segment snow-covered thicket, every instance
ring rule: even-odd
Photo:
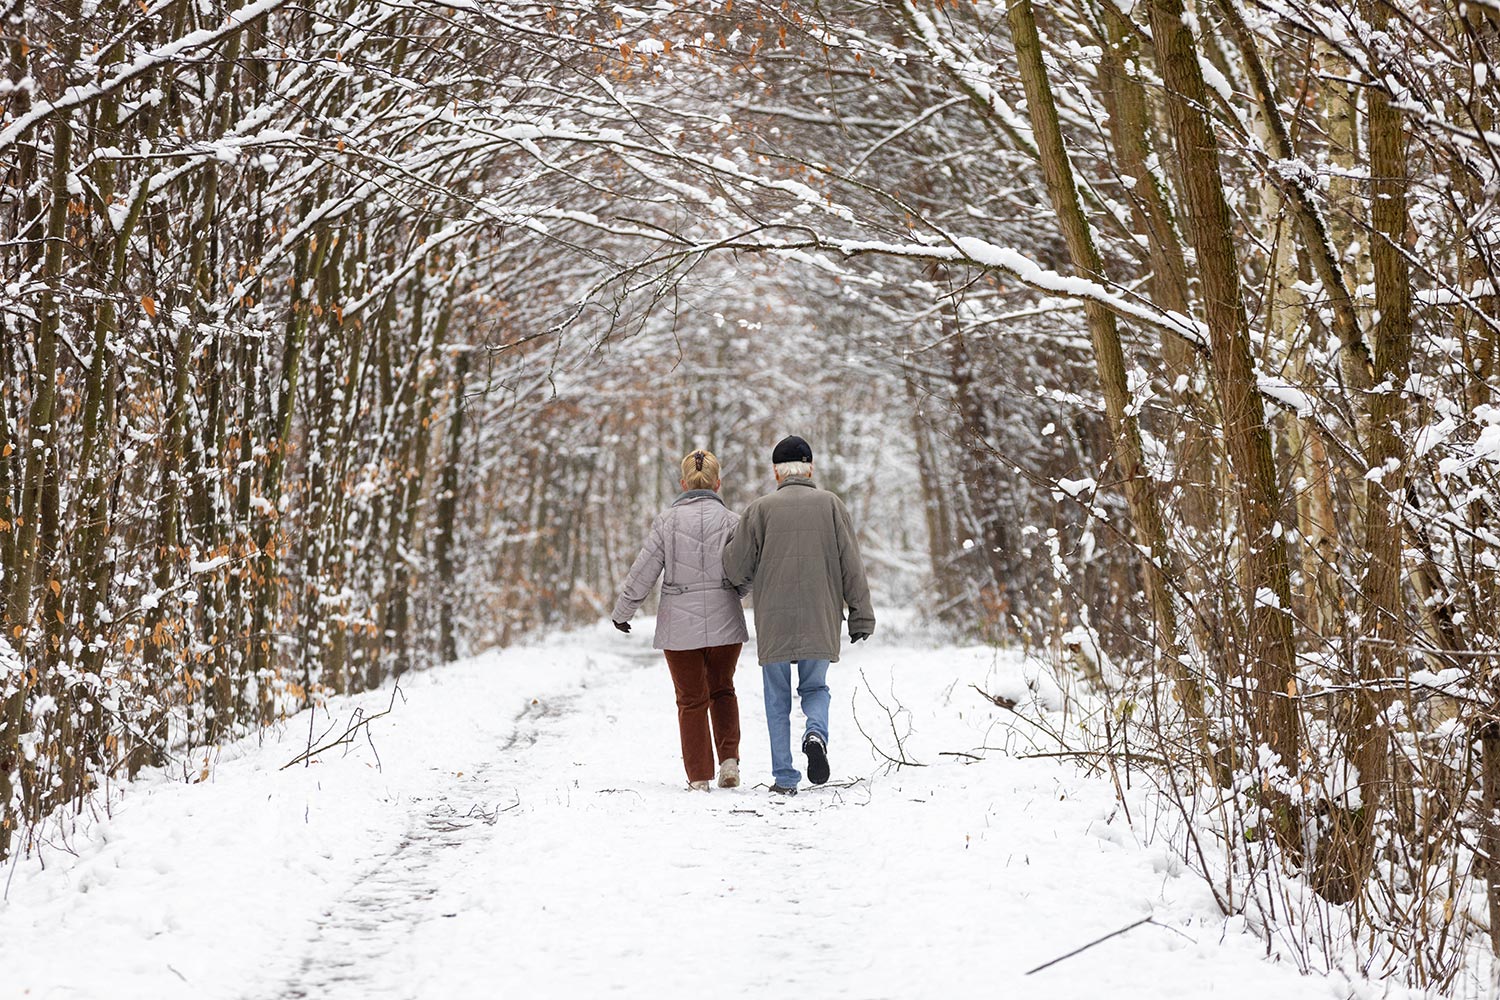
[[[1494,716],[1500,609],[1494,517],[1500,456],[1498,12],[1492,3],[1114,0],[683,4],[101,4],[11,5],[0,139],[5,201],[0,481],[6,673],[0,780],[7,832],[131,769],[430,658],[601,608],[646,518],[671,487],[662,459],[701,443],[727,458],[732,500],[759,489],[765,440],[794,423],[824,436],[831,483],[865,505],[872,547],[894,572],[925,546],[935,614],[1071,656],[1106,699],[1094,717],[1108,746],[1123,728],[1169,764],[1181,807],[1219,837],[1212,865],[1227,908],[1304,892],[1344,934],[1321,952],[1437,986],[1455,984],[1474,945],[1500,936],[1500,724]]]

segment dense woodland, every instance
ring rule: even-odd
[[[673,459],[699,445],[722,455],[731,506],[767,488],[769,444],[792,431],[813,441],[821,479],[851,502],[878,589],[965,634],[1030,645],[1089,692],[1074,733],[1081,758],[1106,767],[1124,737],[1183,823],[1179,846],[1226,908],[1309,969],[1336,965],[1457,991],[1500,937],[1500,307],[1500,6],[1492,0],[1158,0],[557,3],[16,0],[0,11],[0,623],[0,855],[25,850],[39,823],[152,765],[197,775],[208,746],[340,693],[537,629],[601,616],[652,514],[674,493]]]

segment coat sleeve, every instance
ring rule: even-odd
[[[847,509],[839,498],[834,497],[835,513],[835,529],[844,601],[848,607],[848,629],[851,636],[857,633],[873,634],[875,627],[875,616],[855,532]]]
[[[653,524],[650,534],[631,567],[611,615],[613,621],[627,622],[650,593],[664,569],[665,549],[663,538],[664,518],[659,517]]]
[[[739,526],[743,522],[739,515],[729,512],[729,528],[725,538],[725,548],[721,553],[721,563],[724,567],[725,579],[731,583],[737,595],[742,601],[751,594],[752,586],[750,582],[739,584],[729,581],[726,558],[728,546],[732,541]]]
[[[745,511],[731,531],[722,554],[723,569],[726,580],[744,597],[753,581],[758,564],[762,540],[760,536],[763,526],[753,503]]]

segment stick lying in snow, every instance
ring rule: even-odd
[[[1026,972],[1028,976],[1075,956],[1090,948],[1145,924],[1154,923],[1153,918],[1148,916],[1085,944],[1065,954],[1051,960]]]

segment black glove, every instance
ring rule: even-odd
[[[631,626],[628,622],[614,621],[613,624],[615,628],[623,633],[631,633]]]
[[[850,636],[851,643],[856,643],[862,640],[869,638],[869,633],[863,632],[852,632]]]

